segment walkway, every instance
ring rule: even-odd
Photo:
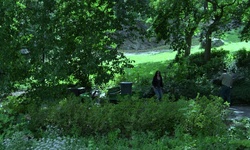
[[[232,119],[240,120],[244,118],[250,118],[250,106],[246,106],[242,105],[244,106],[232,106],[228,109],[233,112],[231,113],[233,114],[230,114],[229,118]]]

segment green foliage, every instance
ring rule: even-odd
[[[61,0],[25,1],[15,1],[7,0],[0,3],[1,12],[0,17],[0,36],[1,42],[0,61],[1,91],[11,92],[10,88],[23,87],[26,91],[25,96],[16,97],[10,96],[0,102],[0,114],[1,149],[46,149],[50,148],[67,149],[78,149],[82,148],[95,149],[225,149],[249,148],[249,144],[246,140],[249,132],[249,123],[246,119],[242,121],[239,128],[231,128],[229,133],[223,121],[226,107],[218,97],[208,95],[216,93],[216,89],[209,80],[223,67],[232,69],[248,66],[248,52],[244,49],[234,55],[222,50],[213,52],[211,62],[205,63],[200,53],[193,55],[188,59],[180,57],[178,62],[174,62],[166,69],[167,62],[158,62],[167,56],[162,55],[161,59],[152,56],[154,63],[143,63],[137,65],[135,70],[127,69],[125,75],[120,76],[117,82],[126,80],[133,82],[135,91],[146,91],[151,85],[152,76],[156,70],[161,70],[164,76],[165,88],[169,94],[165,94],[162,102],[156,102],[152,99],[140,99],[137,94],[130,96],[118,96],[119,101],[118,105],[110,104],[106,98],[103,104],[96,105],[87,95],[76,97],[66,92],[67,87],[60,84],[76,84],[87,87],[94,83],[100,84],[105,83],[114,78],[116,74],[123,74],[125,68],[131,68],[130,61],[121,53],[117,51],[117,47],[121,42],[116,33],[122,27],[121,23],[135,23],[134,17],[139,16],[135,12],[139,11],[144,12],[148,1],[115,1],[80,1],[75,0],[67,2]],[[169,28],[158,28],[161,33],[167,33],[166,37],[174,35],[175,43],[185,47],[184,35],[189,33],[193,35],[191,28],[196,28],[197,24],[182,24]],[[176,19],[176,14],[182,14],[176,21],[178,25],[179,21],[193,23],[195,18],[189,15],[183,15],[182,11],[189,12],[190,7],[173,1],[175,6],[186,6],[173,9],[167,5],[157,5],[160,7],[171,8],[171,17]],[[240,81],[233,91],[238,98],[247,99],[249,71],[245,69],[243,84]],[[194,1],[182,1],[182,4],[198,6]],[[27,49],[31,52],[26,55],[20,53],[20,49]],[[165,25],[174,23],[164,20],[160,20]],[[167,16],[163,13],[157,16],[161,19]],[[182,32],[178,29],[189,29]],[[176,33],[169,32],[173,28]],[[219,11],[211,14],[216,16]]]
[[[239,30],[232,30],[232,31],[227,33],[227,34],[224,35],[225,39],[225,41],[232,43],[236,42],[240,42],[240,39],[238,35]]]
[[[249,5],[246,5],[246,1],[233,0],[227,1],[197,1],[181,0],[177,1],[173,0],[165,0],[161,1],[151,1],[151,5],[152,9],[156,12],[152,17],[153,18],[152,25],[152,30],[154,30],[159,40],[163,39],[167,43],[169,43],[173,50],[178,50],[179,54],[181,50],[184,50],[187,57],[190,53],[193,37],[198,35],[201,41],[205,40],[205,51],[204,56],[206,62],[210,60],[211,50],[211,39],[214,37],[222,37],[226,32],[237,29],[242,25],[241,23],[244,19],[243,15],[249,16],[248,14]],[[247,30],[249,24],[248,20],[244,29],[247,32],[243,33],[242,31],[243,36],[248,37]],[[234,14],[236,15],[229,15]]]
[[[170,44],[171,48],[172,48],[179,51],[181,50],[185,50],[186,54],[189,55],[192,42],[192,36],[194,36],[196,30],[198,30],[198,26],[202,18],[202,13],[200,8],[202,7],[202,3],[197,1],[189,1],[185,0],[181,1],[167,0],[169,1],[151,1],[151,6],[157,13],[158,14],[153,16],[154,21],[153,19],[152,27],[156,34],[158,39],[160,40],[162,39],[166,42]]]
[[[173,138],[168,136],[164,136],[159,138],[152,132],[144,133],[138,133],[134,132],[131,139],[116,137],[111,143],[107,137],[100,136],[96,137],[88,137],[80,138],[61,136],[56,136],[49,134],[50,136],[38,139],[31,137],[29,138],[31,139],[23,138],[27,136],[24,132],[20,133],[13,134],[13,136],[6,140],[1,144],[1,148],[6,150],[27,149],[60,149],[64,150],[69,149],[143,149],[147,150],[156,149],[208,149],[214,150],[227,149],[231,150],[240,149],[249,149],[249,140],[230,140],[230,138],[222,135],[215,136],[201,137],[193,137],[189,135],[185,134],[181,134],[178,138]],[[50,131],[51,133],[55,133],[55,131],[49,129],[46,132]],[[53,130],[57,130],[56,128]]]
[[[235,145],[230,143],[230,139],[229,137],[219,136],[210,136],[206,137],[201,137],[197,139],[197,145],[195,147],[198,149],[216,150],[226,149],[230,150],[234,150],[238,148],[239,148],[239,147]]]
[[[185,115],[186,117],[185,122],[186,130],[192,134],[196,134],[197,133],[203,135],[213,136],[222,134],[226,132],[225,127],[226,129],[225,123],[224,125],[222,113],[224,109],[223,100],[219,98],[211,96],[212,97],[206,98],[208,97],[198,97],[194,100],[190,101],[189,106],[186,108],[182,108],[188,110],[185,110]]]
[[[32,138],[29,133],[23,131],[19,131],[18,133],[18,131],[14,133],[10,136],[5,138],[2,144],[3,149],[8,150],[24,150],[30,147],[32,147],[33,141],[28,138]]]
[[[59,102],[49,104],[30,111],[29,114],[31,118],[29,125],[30,130],[39,134],[40,130],[49,125],[55,126],[62,130],[63,135],[81,136],[84,135],[108,135],[112,139],[117,137],[130,137],[135,132],[153,132],[160,137],[167,133],[173,136],[176,125],[180,125],[185,127],[185,132],[192,134],[196,134],[213,135],[220,130],[223,131],[222,122],[220,116],[223,109],[220,98],[218,101],[215,97],[205,98],[197,98],[195,102],[193,101],[180,100],[176,102],[170,102],[170,100],[166,94],[162,102],[158,103],[151,99],[144,99],[138,100],[138,96],[126,96],[119,97],[120,102],[116,105],[109,103],[105,103],[102,105],[96,105],[91,101],[85,100],[83,104],[80,99],[75,97],[68,97]],[[209,132],[211,127],[214,129],[214,132]],[[197,120],[196,122],[192,122],[193,118]]]
[[[141,94],[146,93],[149,91],[151,84],[150,82],[154,72],[151,68],[155,68],[163,72],[164,82],[164,91],[172,95],[177,99],[182,96],[190,98],[195,98],[199,92],[200,95],[219,95],[219,84],[214,84],[217,79],[220,75],[220,72],[225,68],[232,72],[235,79],[233,84],[232,97],[233,103],[248,103],[249,96],[248,95],[248,86],[249,74],[248,55],[249,51],[243,48],[238,51],[229,52],[229,51],[222,48],[218,50],[214,49],[211,54],[211,58],[209,62],[206,62],[203,57],[203,53],[201,52],[195,53],[186,58],[185,57],[181,57],[177,60],[165,62],[164,61],[151,63],[136,64],[134,68],[130,69],[126,69],[126,73],[123,77],[124,80],[133,81],[133,91],[137,92]]]
[[[194,148],[201,149],[205,148],[212,149],[248,148],[249,147],[245,139],[248,139],[249,120],[243,120],[236,123],[228,130],[224,122],[227,106],[223,104],[222,99],[214,96],[204,97],[206,96],[198,96],[191,100],[181,98],[173,103],[166,93],[162,102],[156,102],[152,99],[138,99],[137,95],[129,96],[119,96],[120,103],[116,104],[105,103],[101,105],[97,105],[87,97],[84,97],[84,104],[79,97],[70,96],[59,101],[50,102],[46,102],[42,105],[29,104],[24,115],[24,119],[19,120],[18,124],[14,126],[11,125],[14,120],[4,123],[10,127],[4,127],[1,148],[6,149],[26,149],[29,147],[35,149],[53,147],[70,149],[84,147],[91,149],[110,149],[114,148],[153,149],[159,148],[166,149],[173,149]],[[16,101],[10,100],[8,104],[2,110],[8,110],[8,107],[14,108],[10,104]],[[14,116],[15,111],[11,111],[8,116]],[[24,105],[24,103],[18,103],[18,105]]]
[[[217,85],[213,84],[216,79],[220,76],[219,72],[225,68],[226,68],[232,72],[237,74],[240,78],[235,80],[234,86],[235,91],[239,90],[237,86],[243,85],[242,83],[246,84],[248,83],[240,79],[242,75],[243,73],[245,77],[248,77],[247,70],[249,69],[243,70],[245,69],[240,69],[237,65],[238,60],[237,53],[231,53],[230,52],[222,49],[218,50],[213,50],[212,52],[210,61],[206,62],[203,58],[203,53],[196,53],[187,58],[181,56],[179,59],[172,62],[167,66],[167,77],[165,81],[166,89],[178,99],[181,95],[190,98],[194,98],[198,94],[207,96],[211,94],[215,95],[219,95],[219,90]],[[232,93],[233,97],[237,95]],[[239,99],[241,94],[237,92],[239,95]],[[248,89],[243,89],[246,90]]]
[[[0,107],[0,129],[1,137],[7,137],[11,135],[17,131],[24,131],[24,132],[28,131],[27,126],[28,123],[30,118],[29,117],[28,115],[25,115],[25,109],[26,109],[23,101],[22,100],[24,99],[20,99],[13,96],[10,96],[5,99],[5,100],[1,102]]]
[[[235,53],[235,58],[237,61],[236,65],[240,68],[241,67],[245,67],[245,68],[249,67],[250,59],[250,52],[248,51],[244,48],[236,52]]]
[[[250,128],[249,124],[250,126],[250,122],[249,118],[246,117],[241,119],[235,120],[234,120],[233,124],[229,129],[230,134],[233,136],[234,136],[235,139],[239,139],[243,140],[245,139],[249,139]]]
[[[237,147],[239,149],[249,149],[250,147],[250,142],[247,138],[247,140],[239,140],[235,139],[237,140],[233,140],[230,145],[234,145],[234,147]]]
[[[246,94],[249,92],[248,88],[250,83],[249,80],[249,74],[250,76],[249,67],[250,59],[249,55],[249,51],[248,51],[244,48],[234,53],[233,57],[235,61],[235,66],[236,64],[235,70],[236,74],[234,84],[233,82],[234,89],[233,87],[232,98],[234,98],[235,99],[237,103],[249,103],[249,94]]]
[[[123,74],[125,67],[132,67],[129,60],[121,53],[116,50],[121,41],[117,37],[116,31],[122,26],[115,12],[116,3],[109,1],[80,1],[74,0],[69,2],[65,2],[60,0],[51,0],[35,1],[31,0],[21,1],[6,1],[0,4],[0,8],[3,13],[1,15],[2,22],[0,24],[1,31],[0,32],[2,43],[1,42],[0,61],[1,63],[0,70],[4,73],[1,82],[3,87],[9,89],[14,88],[14,85],[19,84],[29,85],[29,89],[36,93],[30,96],[35,99],[38,95],[42,99],[48,99],[45,95],[49,96],[53,99],[59,93],[55,93],[56,90],[50,93],[50,89],[57,88],[62,84],[73,84],[72,78],[74,78],[78,85],[89,88],[94,84],[106,83],[113,78],[115,74]],[[28,51],[25,55],[19,51],[24,48]],[[38,94],[43,93],[43,95]]]
[[[166,149],[176,149],[191,148],[202,149],[207,147],[209,149],[224,149],[242,147],[247,147],[247,143],[235,139],[246,139],[248,134],[243,132],[248,130],[248,121],[242,122],[242,128],[233,128],[228,132],[226,126],[223,121],[226,108],[221,99],[213,96],[207,97],[198,97],[188,101],[183,98],[176,102],[170,102],[168,97],[165,94],[162,102],[154,102],[153,99],[146,99],[138,100],[137,96],[130,96],[120,97],[121,102],[115,105],[107,103],[103,105],[96,105],[92,102],[88,101],[81,103],[80,99],[75,97],[69,97],[64,99],[59,102],[50,103],[49,105],[38,107],[32,111],[29,111],[30,117],[29,127],[33,132],[24,131],[12,133],[5,137],[1,146],[6,149],[28,148],[29,147],[35,149],[41,148],[56,147],[62,149],[82,148],[85,147],[91,149],[120,149],[124,148],[143,149],[155,149],[159,148]],[[34,132],[35,128],[39,132],[39,136]]]
[[[210,78],[216,74],[221,70],[225,68],[227,68],[227,64],[231,63],[231,61],[229,61],[228,62],[227,57],[230,56],[230,52],[223,49],[218,50],[214,49],[211,54],[211,58],[209,62],[206,62],[203,57],[203,53],[197,53],[193,54],[188,58],[189,66],[194,66],[198,68],[198,69],[194,70],[197,71],[192,75],[194,76],[201,75],[205,74],[208,78]]]

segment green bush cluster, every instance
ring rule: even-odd
[[[210,61],[205,62],[203,52],[194,53],[188,57],[181,57],[177,59],[172,61],[156,63],[144,64],[139,64],[132,70],[130,69],[126,70],[127,76],[124,76],[123,80],[129,81],[133,82],[133,91],[142,95],[150,91],[152,78],[156,70],[160,70],[162,73],[164,81],[164,92],[174,96],[177,100],[182,96],[192,99],[196,97],[198,94],[207,96],[212,94],[218,96],[220,86],[214,82],[220,76],[220,72],[225,68],[232,72],[234,75],[235,80],[234,81],[233,88],[231,96],[232,96],[233,103],[249,103],[249,88],[246,88],[250,85],[249,78],[250,74],[249,70],[250,56],[250,52],[243,48],[238,51],[232,52],[222,49],[216,50],[212,50],[211,57]]]
[[[203,54],[202,53],[198,53],[194,54],[187,58],[182,58],[177,60],[179,61],[174,61],[167,66],[167,76],[165,80],[166,89],[167,89],[169,93],[173,95],[178,99],[182,96],[184,96],[188,98],[195,98],[199,92],[200,95],[205,95],[207,96],[211,94],[216,95],[218,95],[217,89],[214,86],[212,80],[215,75],[222,69],[224,65],[220,62],[223,62],[222,57],[225,57],[227,53],[224,51],[215,51],[212,56],[211,61],[210,61],[206,63],[203,58]]]
[[[53,102],[37,106],[39,105],[33,106],[29,105],[30,108],[25,111],[30,118],[28,125],[28,129],[35,133],[37,137],[42,136],[40,132],[50,125],[55,126],[62,130],[64,135],[78,136],[95,135],[107,135],[111,132],[119,131],[119,135],[123,137],[131,137],[133,132],[153,132],[160,137],[167,133],[173,135],[177,126],[181,126],[185,132],[195,135],[199,134],[208,135],[215,135],[211,132],[224,131],[220,129],[223,127],[221,115],[224,108],[221,99],[216,97],[198,97],[193,100],[188,101],[183,98],[175,102],[174,102],[166,95],[162,102],[157,102],[153,99],[142,99],[138,100],[138,96],[123,96],[119,97],[120,101],[117,105],[107,102],[97,106],[93,101],[85,100],[83,104],[78,97],[71,96],[57,102]]]
[[[165,69],[161,68],[161,72],[166,72],[166,77],[164,78],[165,92],[174,96],[177,100],[182,96],[192,99],[196,97],[198,94],[207,96],[212,94],[218,97],[220,86],[213,81],[217,81],[221,71],[225,68],[229,70],[233,74],[234,80],[233,88],[232,93],[232,97],[233,103],[249,103],[250,96],[246,93],[250,92],[248,87],[250,84],[249,80],[250,74],[249,70],[250,56],[250,52],[244,49],[234,52],[230,52],[222,49],[220,50],[213,50],[210,61],[206,62],[204,60],[204,53],[195,53],[188,57],[182,57],[169,63]]]
[[[12,128],[12,123],[5,123],[12,132],[2,137],[2,145],[3,149],[39,149],[48,147],[55,148],[89,148],[110,149],[114,148],[131,149],[156,149],[160,147],[162,149],[179,149],[188,148],[205,149],[203,148],[215,149],[235,147],[248,147],[248,144],[238,140],[244,140],[249,138],[244,132],[249,132],[247,119],[240,129],[232,128],[229,130],[225,123],[227,106],[223,103],[222,99],[215,96],[198,96],[190,101],[183,97],[177,101],[173,101],[166,93],[162,102],[157,102],[153,99],[138,99],[138,95],[128,96],[119,96],[120,102],[117,104],[113,104],[104,102],[102,105],[98,105],[89,99],[85,99],[84,104],[79,97],[70,96],[61,100],[54,101],[49,103],[45,102],[40,105],[36,105],[24,103],[18,103],[23,107],[29,106],[23,113],[27,117],[17,124],[22,125],[22,128]],[[1,133],[6,133],[6,129],[1,128]],[[230,143],[226,145],[221,143]]]
[[[245,49],[242,49],[234,53],[234,55],[235,63],[237,67],[235,80],[232,92],[232,99],[233,99],[238,103],[242,103],[249,104],[250,102],[250,97],[248,93],[250,92],[250,89],[248,88],[250,85],[250,64],[250,52]]]

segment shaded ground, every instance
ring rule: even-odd
[[[229,119],[233,119],[240,120],[244,118],[250,118],[250,106],[244,105],[241,106],[241,105],[237,106],[232,106],[228,109],[231,111],[229,118]]]

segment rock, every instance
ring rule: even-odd
[[[159,42],[158,42],[153,38],[149,39],[143,38],[144,39],[138,38],[134,38],[136,39],[131,38],[127,38],[120,47],[119,49],[126,50],[142,50],[151,49],[156,47],[165,45],[163,41]]]
[[[225,43],[222,39],[214,38],[212,40],[212,47],[219,47],[224,45]],[[206,45],[205,38],[201,43],[201,48],[205,49],[203,48],[205,48],[205,43]]]
[[[146,35],[148,31],[149,25],[147,25],[143,22],[139,21],[137,21],[135,27],[137,28],[132,28],[128,26],[123,26],[123,29],[119,31],[117,31],[118,37],[122,39],[123,40],[123,44],[119,46],[119,49],[124,50],[145,50],[150,49],[161,46],[165,45],[165,42],[163,41],[157,41],[156,37],[147,37]]]

